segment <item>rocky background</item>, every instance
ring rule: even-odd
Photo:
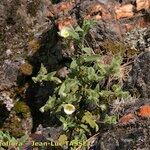
[[[70,62],[70,56],[74,53],[73,49],[67,50],[62,48],[62,44],[57,34],[57,32],[65,26],[80,24],[83,19],[97,19],[97,24],[90,31],[87,41],[92,48],[96,51],[103,54],[107,51],[117,54],[117,50],[122,51],[123,56],[127,58],[127,62],[130,62],[130,71],[124,85],[124,89],[129,90],[132,95],[138,95],[139,98],[128,100],[128,103],[124,101],[115,101],[112,105],[111,113],[119,115],[119,123],[114,127],[104,127],[103,131],[97,136],[93,138],[93,145],[88,149],[116,150],[139,149],[148,150],[150,146],[150,86],[150,1],[148,0],[70,0],[66,1],[60,0],[1,0],[0,3],[0,126],[1,130],[10,132],[16,138],[20,137],[26,133],[30,134],[32,139],[41,141],[48,137],[57,138],[62,131],[62,127],[58,125],[56,118],[39,112],[39,108],[47,101],[48,97],[53,91],[53,86],[46,83],[44,85],[34,84],[31,78],[36,75],[39,70],[41,63],[45,65],[49,71],[61,69],[65,63]],[[27,149],[32,149],[29,145]]]

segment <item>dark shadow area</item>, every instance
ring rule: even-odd
[[[61,0],[51,0],[52,2],[52,4],[57,4],[63,1]]]
[[[8,117],[10,112],[8,111],[4,105],[0,107],[0,128],[4,126],[3,125],[5,121]]]
[[[61,125],[59,120],[54,115],[50,115],[50,112],[41,113],[39,110],[47,101],[50,95],[52,95],[54,90],[55,85],[54,84],[50,82],[36,83],[33,82],[32,77],[38,76],[37,75],[40,69],[41,64],[43,64],[49,72],[52,71],[57,70],[62,67],[66,64],[70,62],[70,58],[68,58],[64,57],[61,50],[61,46],[58,44],[59,40],[57,34],[57,28],[54,26],[48,31],[41,36],[40,40],[41,46],[34,55],[28,58],[28,62],[33,66],[33,71],[32,75],[28,76],[22,75],[18,76],[18,86],[22,86],[23,87],[28,82],[29,86],[26,90],[25,96],[24,100],[26,103],[30,108],[32,116],[33,122],[33,127],[32,132],[35,132],[40,123],[43,127],[57,126]]]

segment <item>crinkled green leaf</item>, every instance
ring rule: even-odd
[[[90,125],[90,127],[94,129],[95,127],[96,131],[98,130],[98,126],[96,122],[96,121],[92,115],[88,110],[87,112],[85,112],[83,117],[82,118],[81,122],[86,123]]]
[[[37,76],[36,77],[32,77],[32,79],[35,83],[40,82],[46,79],[47,75],[46,77],[47,71],[43,64],[41,64],[41,67],[39,71]]]
[[[98,83],[95,88],[94,90],[99,91],[100,89],[100,84]]]
[[[99,92],[100,96],[106,98],[107,98],[114,95],[114,92],[107,90],[103,90]]]
[[[107,69],[108,71],[107,66],[104,65],[99,63],[98,65],[97,63],[98,71],[99,72],[101,76],[105,76],[107,73]]]
[[[28,140],[29,136],[30,135],[26,134],[20,138],[19,141],[19,142],[24,144],[27,140]]]
[[[81,124],[80,127],[84,129],[86,132],[90,133],[90,131],[87,125],[83,124]]]
[[[89,56],[84,56],[82,57],[85,63],[86,62],[92,62],[96,61],[100,59],[100,55],[96,54]]]
[[[87,89],[85,90],[89,100],[94,103],[97,103],[99,100],[99,91],[94,90],[90,89]]]
[[[68,93],[74,90],[75,86],[77,88],[78,83],[79,84],[78,80],[74,79],[67,79],[65,82],[66,89],[65,92]]]
[[[70,94],[67,94],[65,101],[67,103],[79,102],[77,101],[81,100],[76,97],[76,94],[72,93],[68,93]]]
[[[77,61],[75,59],[71,62],[70,67],[72,69],[77,69],[75,68],[79,65],[77,65]]]
[[[60,87],[58,94],[63,97],[66,97],[67,95],[65,92],[66,87],[65,82],[63,83],[62,84]]]
[[[116,57],[114,58],[113,59],[110,65],[107,70],[108,73],[111,74],[118,76],[119,76],[118,72],[119,74],[119,69],[122,61],[120,57]]]
[[[78,25],[75,29],[76,32],[84,32],[84,30],[79,26]]]
[[[97,81],[99,79],[93,67],[88,67],[87,69],[88,73],[88,77],[87,75],[89,81]]]
[[[55,106],[56,98],[57,97],[53,97],[49,96],[49,98],[45,105],[39,109],[41,110],[39,111],[43,112],[53,108]]]
[[[111,116],[106,115],[104,121],[104,123],[112,124],[116,124],[117,122],[117,117],[113,115]]]
[[[92,54],[92,48],[87,47],[84,47],[80,50],[83,51],[87,54],[90,55]]]
[[[112,88],[116,96],[116,97],[121,98],[125,98],[129,96],[129,92],[127,91],[123,91],[120,85],[118,84],[116,84],[112,86]]]
[[[47,69],[43,66],[45,65],[41,64],[41,67],[39,72],[38,73],[39,75],[43,75],[47,74]]]
[[[32,79],[35,83],[45,81],[56,81],[56,80],[58,81],[56,82],[61,82],[57,80],[59,79],[54,79],[56,78],[54,76],[56,73],[56,71],[52,72],[47,74],[47,71],[43,64],[41,64],[41,67],[39,72],[37,76],[38,77],[32,77]]]
[[[51,77],[51,80],[49,81],[52,81],[56,83],[57,84],[63,83],[62,82],[59,78],[55,77]]]
[[[55,113],[60,112],[64,105],[62,104],[61,104],[57,107],[56,111],[57,112]]]
[[[63,128],[66,132],[69,128],[72,128],[76,126],[76,124],[73,120],[72,118],[67,118],[69,117],[65,118],[61,116],[60,116],[59,120],[63,123]]]
[[[82,28],[84,31],[85,36],[89,31],[91,27],[95,24],[95,21],[93,20],[84,20],[83,23]]]

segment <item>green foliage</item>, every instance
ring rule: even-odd
[[[35,83],[38,82],[40,82],[46,79],[47,75],[46,77],[47,71],[43,64],[41,64],[41,67],[39,73],[38,71],[38,76],[35,78],[34,76],[32,79]]]
[[[102,90],[100,93],[101,96],[108,99],[108,98],[112,97],[110,98],[125,98],[130,94],[128,92],[124,91],[122,91],[122,89],[120,85],[118,84],[114,84],[112,87],[112,91],[108,90]]]
[[[68,141],[68,137],[64,134],[60,135],[60,136],[58,140],[58,144],[59,143],[62,145],[66,145],[66,144]]]
[[[56,97],[53,97],[49,96],[49,98],[45,105],[39,109],[41,110],[39,111],[43,112],[53,108],[55,105]]]
[[[99,129],[98,125],[97,125],[96,121],[91,113],[87,111],[88,112],[85,112],[83,117],[81,121],[81,122],[86,123],[90,125],[90,127],[94,129],[94,127],[97,132]],[[82,126],[83,128],[83,125]]]
[[[110,116],[106,115],[104,121],[104,123],[111,124],[116,124],[117,122],[117,117],[113,115],[114,116]]]
[[[58,33],[60,36],[68,40],[68,41],[72,40],[74,43],[79,49],[78,48],[78,53],[82,53],[91,54],[93,53],[93,50],[90,48],[85,46],[85,38],[88,33],[90,29],[96,22],[93,20],[84,20],[82,26],[83,27],[77,26],[76,28],[70,27],[65,27],[59,32]]]
[[[68,37],[72,38],[76,40],[80,40],[80,39],[79,35],[73,27],[65,27],[59,32],[58,33],[59,35],[65,38],[69,38]]]
[[[29,107],[25,104],[26,103],[22,101],[18,101],[18,103],[17,101],[14,107],[14,112],[15,110],[16,114],[22,115],[23,118],[26,118],[30,116],[31,114],[30,115],[30,111]]]
[[[47,71],[43,64],[41,64],[41,67],[38,73],[37,77],[33,77],[32,79],[35,83],[45,81],[52,81],[56,83],[57,84],[61,83],[61,80],[59,78],[55,77],[56,73],[56,71],[52,72],[47,74]]]
[[[75,127],[76,125],[76,123],[75,123],[73,118],[69,117],[65,118],[61,116],[60,117],[60,121],[62,122],[64,131],[68,131],[66,132],[70,131],[68,130]]]
[[[130,94],[128,92],[122,91],[121,87],[117,84],[116,84],[112,86],[113,91],[115,92],[115,96],[118,98],[125,98]]]
[[[119,81],[119,71],[122,61],[121,57],[114,57],[109,65],[100,63],[101,55],[97,54],[94,54],[93,50],[84,44],[85,37],[94,23],[93,21],[84,21],[82,27],[77,26],[76,28],[71,27],[71,28],[67,27],[63,29],[63,33],[61,30],[58,34],[66,39],[71,40],[77,44],[78,44],[78,55],[72,56],[72,61],[69,67],[68,66],[69,73],[63,80],[56,77],[56,72],[47,73],[46,69],[42,64],[38,76],[33,78],[34,82],[38,82],[47,81],[56,83],[57,85],[52,96],[50,96],[46,104],[40,109],[42,112],[50,110],[53,113],[58,116],[63,125],[65,133],[72,131],[73,136],[70,140],[76,143],[83,140],[83,141],[87,139],[87,135],[91,135],[91,128],[98,132],[99,128],[97,121],[94,116],[100,116],[100,114],[96,114],[101,110],[106,112],[107,110],[106,104],[108,104],[109,100],[113,100],[119,98],[126,97],[129,93],[122,91],[121,85]],[[71,104],[75,106],[76,110],[74,113],[66,114],[62,110],[65,104]],[[106,115],[104,122],[110,124],[116,124],[116,116],[110,116]],[[101,88],[100,81],[111,78],[112,86],[109,86],[109,82],[102,90]],[[92,105],[96,106],[94,110],[89,113],[88,108],[81,106],[85,103],[94,104]]]
[[[15,138],[10,135],[9,132],[5,131],[7,132],[4,132],[0,131],[0,142],[2,143],[6,143],[6,146],[3,147],[7,148],[5,147],[9,148],[9,146],[15,146],[13,147],[17,149],[15,150],[22,150],[22,146],[24,145],[29,138],[29,136],[27,135],[25,135],[18,139]],[[1,149],[3,150],[2,146]],[[7,144],[8,141],[9,144]]]

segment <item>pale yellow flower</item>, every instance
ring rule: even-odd
[[[69,115],[70,115],[75,112],[75,109],[74,105],[70,104],[65,104],[64,107],[64,112]]]
[[[67,27],[63,27],[65,28],[61,29],[60,33],[60,37],[61,36],[65,38],[69,37],[70,35]]]

